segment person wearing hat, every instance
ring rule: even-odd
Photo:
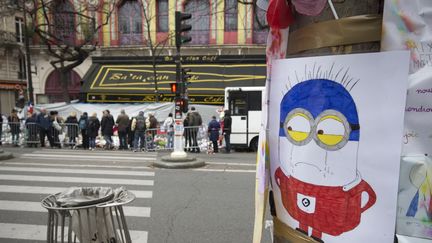
[[[89,119],[88,118],[87,132],[89,139],[89,146],[90,150],[95,150],[96,146],[96,137],[98,136],[100,125],[99,118],[98,120],[97,115],[95,111]]]
[[[219,137],[220,123],[216,120],[216,116],[212,116],[212,120],[209,122],[208,126],[209,140],[212,142],[213,146],[213,151],[214,153],[218,153],[218,141]]]
[[[191,107],[191,111],[190,114],[191,118],[189,122],[189,126],[191,127],[191,133],[190,135],[192,139],[192,152],[197,153],[201,152],[200,151],[197,140],[198,130],[199,132],[199,127],[202,126],[202,118],[198,111],[196,111],[195,107]]]
[[[19,141],[20,127],[20,120],[17,114],[17,110],[13,109],[10,116],[8,117],[8,121],[12,136],[12,142],[13,146],[18,146]]]

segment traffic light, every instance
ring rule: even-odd
[[[183,22],[189,19],[191,19],[192,15],[188,13],[183,13],[179,11],[175,11],[175,38],[176,46],[179,50],[182,44],[192,41],[192,37],[185,35],[183,35],[183,32],[191,31],[192,27],[192,26]]]
[[[177,83],[177,82],[175,83],[170,83],[171,92],[175,94],[177,96],[181,95],[180,94],[180,89],[179,84],[181,83]]]
[[[180,119],[182,113],[186,113],[188,110],[188,100],[184,98],[177,97],[176,99],[175,97],[175,119]]]

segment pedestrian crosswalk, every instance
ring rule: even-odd
[[[86,187],[95,186],[124,187],[136,195],[136,200],[123,207],[133,242],[147,243],[148,233],[145,227],[149,223],[151,215],[151,200],[153,196],[153,190],[155,174],[154,170],[149,167],[149,163],[155,161],[155,155],[144,153],[126,153],[118,151],[95,151],[53,150],[46,149],[32,152],[25,152],[21,154],[17,154],[15,159],[0,162],[0,243],[19,242],[46,242],[47,212],[41,205],[40,201],[48,195],[60,192],[72,186],[81,186]]]

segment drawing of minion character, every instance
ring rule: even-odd
[[[277,185],[280,189],[282,203],[289,215],[299,223],[297,230],[311,237],[319,242],[323,242],[322,237],[323,233],[334,236],[353,230],[360,224],[362,214],[376,203],[376,194],[370,185],[363,180],[357,168],[357,158],[360,136],[360,124],[355,101],[343,84],[327,79],[309,79],[309,80],[297,83],[284,95],[280,104],[280,124],[279,128],[278,153],[280,165],[275,172],[274,178]]]

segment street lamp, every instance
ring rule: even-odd
[[[34,7],[34,5],[33,1],[22,0],[22,5],[24,21],[24,28],[25,32],[24,35],[25,47],[26,55],[26,59],[27,69],[26,67],[27,75],[27,79],[28,85],[27,83],[28,91],[28,97],[31,104],[35,104],[34,103],[33,84],[32,79],[31,63],[30,52],[30,46],[28,33],[27,24],[27,9],[31,11]]]

